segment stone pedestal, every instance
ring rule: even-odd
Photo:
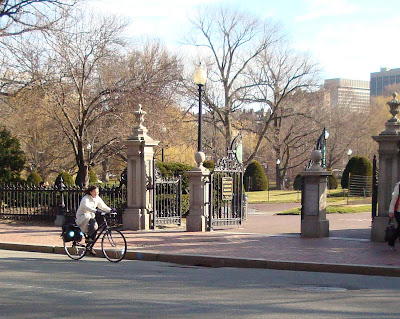
[[[313,238],[328,237],[329,235],[329,222],[326,218],[326,208],[327,186],[327,177],[333,173],[324,170],[319,163],[322,156],[319,151],[313,151],[311,158],[314,162],[313,166],[308,170],[300,173],[303,177],[302,199],[301,230],[301,237]]]
[[[399,153],[400,137],[399,133],[385,134],[386,130],[378,136],[373,137],[374,140],[379,143],[379,147],[378,151],[379,157],[379,171],[378,194],[378,212],[372,223],[371,232],[371,241],[379,242],[383,242],[384,234],[388,222],[389,206],[393,190],[395,185],[400,179],[400,157]],[[397,133],[398,131],[398,125],[397,127]]]
[[[206,183],[209,178],[210,174],[209,170],[204,167],[203,164],[205,157],[204,153],[200,152],[195,154],[195,159],[197,163],[197,167],[194,169],[185,173],[189,177],[190,195],[190,201],[189,214],[186,219],[186,231],[191,232],[204,232],[208,230],[209,208],[209,190],[210,184]]]
[[[386,103],[389,105],[392,118],[385,123],[385,130],[380,133],[379,136],[373,136],[373,138],[379,145],[378,153],[379,155],[379,171],[378,194],[378,212],[372,223],[371,232],[371,241],[379,242],[383,242],[384,234],[388,221],[389,211],[389,207],[393,190],[395,185],[400,179],[400,123],[396,116],[399,112],[398,108],[400,103],[397,99],[397,93],[393,93],[393,99]]]
[[[127,147],[127,207],[124,212],[123,217],[123,225],[124,229],[137,230],[148,230],[150,226],[152,206],[152,198],[151,189],[147,186],[152,182],[154,174],[154,167],[153,163],[154,147],[158,145],[159,141],[155,141],[151,137],[147,135],[147,129],[142,125],[143,121],[143,116],[146,114],[139,105],[139,110],[133,113],[139,118],[139,125],[133,131],[133,135],[124,143]]]

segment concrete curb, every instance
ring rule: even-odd
[[[218,268],[223,267],[248,268],[283,270],[299,271],[320,272],[351,274],[381,276],[400,277],[400,267],[380,266],[367,265],[335,264],[288,261],[271,260],[261,259],[251,259],[231,257],[225,257],[200,255],[171,254],[155,252],[127,251],[125,258],[127,260],[136,260],[166,262],[183,265]],[[65,254],[64,248],[59,246],[41,246],[24,244],[6,243],[0,243],[0,249],[7,250],[25,251],[47,253]],[[97,257],[103,258],[101,251],[97,249]]]

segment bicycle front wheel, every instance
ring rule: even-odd
[[[127,245],[126,240],[124,236],[120,231],[108,229],[104,234],[102,240],[102,250],[105,257],[111,262],[117,262],[121,261],[124,257],[126,253],[127,249]]]
[[[71,258],[75,260],[78,260],[84,257],[86,253],[86,245],[83,243],[73,241],[67,242],[64,241],[64,249],[67,255]]]

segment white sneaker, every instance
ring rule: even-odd
[[[396,250],[395,246],[390,246],[390,250],[392,251],[396,251]]]

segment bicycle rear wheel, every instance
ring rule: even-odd
[[[75,260],[78,260],[84,257],[86,253],[86,245],[83,241],[83,243],[73,241],[67,242],[64,241],[64,249],[67,255],[71,258]]]
[[[116,230],[107,229],[104,234],[102,240],[102,250],[105,257],[111,262],[117,262],[121,261],[124,257],[126,253],[127,249],[127,245],[126,240],[124,236],[120,231]]]

